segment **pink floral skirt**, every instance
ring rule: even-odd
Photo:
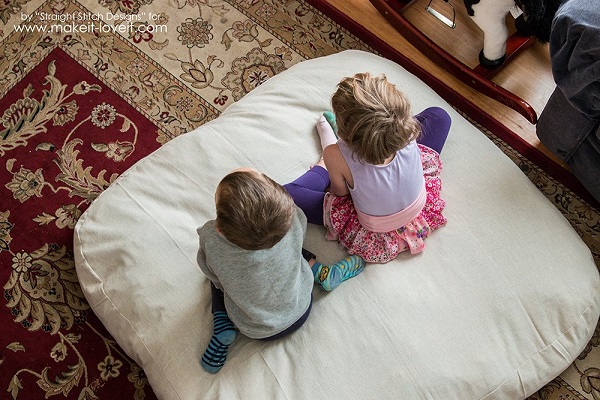
[[[327,230],[326,238],[330,240],[337,240],[346,247],[350,254],[354,254],[360,256],[369,262],[380,263],[385,263],[395,258],[400,253],[409,249],[412,254],[421,252],[425,247],[424,240],[433,231],[446,223],[446,219],[442,214],[446,202],[440,198],[441,184],[440,173],[442,169],[441,161],[437,152],[423,145],[419,145],[424,174],[427,198],[426,203],[419,215],[409,223],[395,230],[388,232],[373,232],[366,229],[360,224],[351,195],[340,197],[328,192],[325,197],[324,206],[324,223]]]

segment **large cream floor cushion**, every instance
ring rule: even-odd
[[[599,275],[589,250],[562,215],[494,144],[420,80],[389,60],[362,51],[345,52],[300,63],[264,83],[225,111],[219,118],[171,141],[130,168],[93,202],[76,225],[74,242],[77,274],[90,306],[124,350],[145,370],[152,388],[160,399],[329,399],[523,399],[563,372],[581,352],[591,337],[599,317]],[[283,184],[296,178],[320,158],[321,149],[314,125],[322,111],[330,109],[330,97],[341,78],[365,71],[384,74],[410,97],[414,113],[433,105],[445,108],[454,120],[443,154],[443,195],[448,224],[431,234],[421,255],[403,254],[388,264],[369,264],[364,272],[328,294],[315,285],[312,315],[301,329],[280,341],[262,342],[238,336],[221,371],[211,376],[198,363],[213,330],[209,282],[196,265],[198,243],[196,228],[215,216],[214,189],[222,177],[234,168],[251,165]],[[337,260],[347,254],[337,242],[326,242],[324,228],[309,225],[305,245],[324,262]]]

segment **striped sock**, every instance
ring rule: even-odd
[[[236,335],[235,327],[225,311],[216,311],[213,313],[214,323],[214,332],[200,362],[203,368],[210,373],[217,373],[221,368],[224,365],[229,347],[235,339]]]
[[[312,267],[312,271],[316,282],[326,291],[330,291],[336,288],[340,283],[353,277],[361,273],[364,269],[366,264],[364,260],[360,257],[353,255],[333,265],[324,265],[315,261]]]

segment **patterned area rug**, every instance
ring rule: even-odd
[[[29,400],[54,397],[70,399],[156,399],[143,372],[118,346],[91,311],[77,282],[72,255],[73,227],[83,211],[123,170],[171,139],[217,117],[221,111],[267,79],[298,62],[352,48],[375,52],[380,51],[331,19],[339,15],[326,15],[301,0],[102,0],[84,5],[72,0],[6,0],[0,3],[0,281],[3,288],[3,304],[0,308],[0,398]],[[598,212],[515,148],[500,134],[484,124],[479,128],[510,156],[567,217],[597,255],[600,220]],[[600,356],[598,330],[585,351],[569,369],[537,393],[532,399],[600,399]],[[343,25],[354,30],[342,17]]]

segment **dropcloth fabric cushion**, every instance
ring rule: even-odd
[[[568,367],[588,343],[599,317],[599,276],[589,250],[556,208],[542,195],[510,159],[427,86],[398,65],[371,53],[347,51],[338,54],[302,62],[269,80],[226,110],[219,118],[173,140],[134,165],[97,198],[80,219],[75,230],[75,258],[79,280],[90,305],[125,351],[143,367],[156,394],[163,399],[520,399],[529,396]],[[305,325],[289,337],[268,343],[237,336],[222,371],[211,376],[198,363],[212,332],[211,298],[208,280],[195,264],[198,241],[195,229],[214,217],[214,189],[227,172],[241,166],[253,166],[282,184],[293,180],[319,159],[321,151],[315,124],[322,111],[330,109],[330,97],[341,78],[365,71],[384,74],[410,97],[414,113],[430,106],[444,107],[454,120],[442,157],[446,225],[432,233],[423,252],[415,256],[406,251],[388,264],[369,264],[363,273],[328,294],[315,286],[313,309]],[[338,243],[326,240],[324,228],[310,225],[304,245],[324,263],[341,259],[346,253]]]

